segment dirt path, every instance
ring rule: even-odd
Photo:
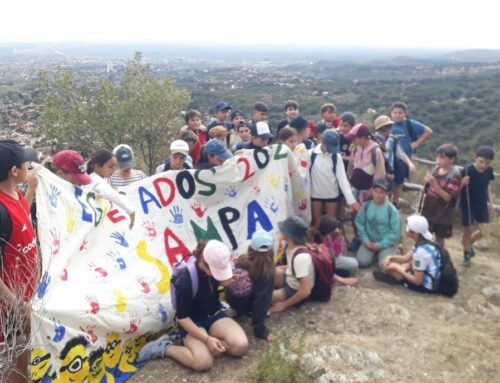
[[[460,278],[460,289],[458,295],[452,299],[436,296],[426,296],[411,292],[399,286],[390,286],[374,281],[370,269],[359,272],[360,284],[356,287],[336,286],[333,300],[329,304],[309,303],[299,308],[269,318],[269,326],[273,331],[284,330],[293,338],[297,338],[305,330],[305,354],[302,365],[305,369],[320,377],[317,382],[500,382],[500,259],[498,250],[500,243],[498,239],[490,238],[479,243],[472,267],[465,269],[461,266],[461,250],[458,231],[455,238],[448,242],[448,246]],[[191,372],[170,360],[151,362],[134,376],[131,382],[156,382],[165,381],[188,382],[248,382],[248,373],[255,365],[257,356],[267,347],[266,343],[251,337],[251,348],[245,357],[237,360],[227,357],[220,358],[210,372],[202,374]],[[248,320],[241,321],[247,333],[251,333]]]

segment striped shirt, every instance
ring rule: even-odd
[[[133,183],[141,180],[145,178],[147,178],[146,177],[145,173],[140,170],[134,169],[133,170],[132,168],[130,177],[126,178],[124,178],[120,175],[118,171],[112,174],[110,178],[110,183],[113,188],[117,190],[121,190],[120,189]]]

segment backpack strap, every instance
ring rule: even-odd
[[[193,262],[187,262],[186,267],[190,277],[192,286],[192,298],[194,299],[198,292],[199,288],[199,281],[197,268],[195,263]]]
[[[337,159],[337,153],[333,153],[332,155],[333,171],[334,175],[336,175],[336,169],[338,157]],[[313,151],[312,150],[311,157],[311,163],[309,169],[311,173],[312,169],[312,168],[316,159],[317,155],[318,154]]]
[[[411,142],[414,142],[418,140],[414,127],[409,118],[406,118],[405,123],[407,132],[411,140]]]
[[[311,153],[311,161],[310,167],[309,169],[311,173],[312,169],[312,168],[316,159],[317,155],[318,154],[313,151]]]
[[[310,253],[309,249],[305,246],[301,246],[296,250],[292,256],[291,262],[291,266],[292,274],[295,278],[296,272],[295,274],[294,263],[295,259],[298,254],[302,253],[306,253],[310,254]]]
[[[3,255],[5,245],[9,240],[11,236],[12,232],[12,221],[4,204],[0,202],[0,257],[4,256]]]
[[[439,257],[439,275],[443,274],[442,273],[443,264],[442,255],[442,248],[436,243],[435,242],[424,239],[423,240],[419,246],[421,246],[425,248],[429,251],[429,247],[432,246],[436,249]],[[432,284],[432,291],[436,291],[438,287],[435,279],[428,271],[424,271],[424,274],[428,276],[431,280]]]

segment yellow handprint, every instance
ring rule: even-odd
[[[280,180],[278,176],[274,173],[271,173],[266,176],[267,181],[271,184],[271,186],[277,189],[278,187],[279,189]]]
[[[97,195],[97,199],[100,203],[102,207],[102,215],[103,219],[101,220],[100,225],[102,227],[104,223],[105,219],[104,219],[107,215],[110,209],[110,205],[108,201],[102,196],[101,195]]]
[[[125,295],[120,291],[119,290],[115,290],[114,293],[116,300],[115,307],[117,312],[120,313],[124,312],[126,308],[127,304],[127,299]]]
[[[76,218],[74,210],[72,207],[68,207],[66,210],[67,220],[67,224],[66,229],[67,227],[67,233],[71,234],[74,230]]]
[[[147,253],[147,244],[145,240],[140,240],[136,248],[137,253],[139,258],[147,262],[155,265],[158,269],[161,275],[160,281],[156,284],[159,294],[164,294],[169,291],[170,285],[170,271],[168,267],[163,263],[159,259],[155,258]]]

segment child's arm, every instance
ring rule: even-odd
[[[428,140],[433,133],[432,129],[425,125],[423,133],[416,141],[411,143],[411,147],[414,151],[415,150],[426,141]]]
[[[419,286],[422,285],[424,275],[424,271],[414,270],[414,274],[407,272],[403,264],[390,263],[386,268],[385,271],[395,274],[404,279],[410,282],[415,285]]]
[[[288,299],[284,301],[276,302],[273,305],[271,311],[276,312],[282,311],[289,307],[290,307],[302,301],[308,297],[311,292],[311,288],[308,276],[301,278],[297,278],[299,285],[297,292]]]

